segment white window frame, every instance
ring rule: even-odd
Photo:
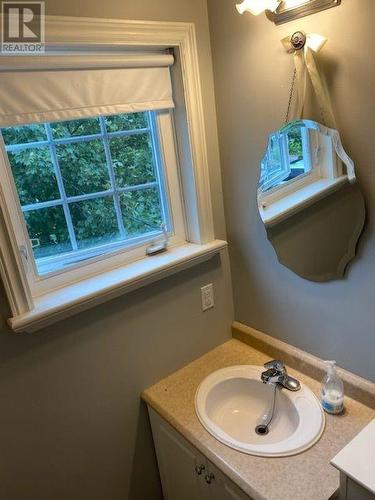
[[[55,270],[42,275],[38,273],[28,233],[19,201],[16,188],[6,152],[0,147],[0,161],[5,168],[0,168],[0,180],[4,172],[12,186],[5,194],[8,207],[13,206],[12,215],[12,225],[21,228],[16,234],[18,247],[24,249],[21,254],[32,297],[37,297],[70,284],[95,275],[106,270],[123,265],[143,257],[151,241],[160,239],[160,232],[149,233],[135,238],[130,242],[124,240],[86,250],[71,253],[64,259],[73,263],[68,267]],[[175,144],[172,113],[168,110],[149,112],[149,121],[155,148],[160,150],[155,159],[156,163],[160,160],[162,164],[157,167],[157,175],[163,174],[163,178],[159,179],[159,184],[163,184],[165,197],[163,210],[168,212],[165,217],[169,223],[168,231],[170,247],[182,244],[186,241],[184,214],[177,156]],[[69,197],[63,191],[61,203],[68,205],[67,199],[72,197],[76,201],[96,198],[98,193]],[[46,259],[46,261],[59,261],[64,258],[59,255],[54,257]],[[58,182],[63,183],[59,169],[55,163]],[[123,192],[134,189],[134,185],[130,188],[119,188]],[[69,141],[80,142],[79,138],[73,137]],[[38,205],[51,205],[51,202],[43,202]],[[59,140],[55,143],[66,143],[65,139]],[[106,193],[115,190],[113,185]],[[47,145],[51,140],[51,136],[47,134],[48,140]],[[79,261],[80,255],[85,260]]]
[[[314,168],[311,155],[310,144],[310,136],[309,131],[306,127],[300,129],[303,151],[303,158],[307,165],[305,173],[287,181],[282,182],[264,191],[259,191],[259,195],[262,201],[266,200],[270,194],[280,190],[285,190],[286,187],[302,179],[314,174],[313,169]],[[278,145],[280,152],[280,160],[284,165],[286,164],[290,165],[289,157],[288,134],[287,132],[279,136]]]
[[[87,19],[47,16],[48,33],[47,46],[49,50],[63,51],[69,54],[73,50],[92,51],[105,49],[107,53],[113,49],[118,53],[119,48],[151,50],[166,48],[173,50],[176,62],[172,70],[172,79],[176,108],[171,121],[170,113],[159,112],[157,122],[163,132],[160,136],[162,153],[166,165],[178,164],[180,178],[173,175],[173,168],[165,168],[168,190],[182,190],[183,211],[172,206],[173,226],[179,229],[169,251],[157,257],[143,258],[144,248],[140,247],[113,255],[109,270],[107,260],[98,258],[49,279],[55,278],[55,283],[46,285],[46,279],[39,279],[30,286],[21,254],[19,250],[20,232],[25,236],[25,223],[17,208],[9,202],[9,196],[16,197],[13,178],[9,172],[0,189],[0,204],[3,217],[0,226],[0,270],[12,311],[9,322],[14,331],[32,331],[132,289],[208,258],[226,246],[226,241],[215,240],[214,233],[202,102],[194,25],[190,23],[175,23]],[[54,63],[54,57],[47,55],[40,58],[40,68]],[[30,59],[20,56],[17,60],[17,67],[28,67]],[[59,55],[60,64],[64,64],[64,56]],[[180,229],[183,225],[185,234],[182,238]],[[177,152],[170,144],[177,144]],[[170,196],[170,204],[174,200],[175,196]],[[5,57],[0,63],[6,64]]]

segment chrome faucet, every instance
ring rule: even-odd
[[[262,382],[266,384],[271,384],[278,385],[291,391],[298,391],[301,387],[300,382],[296,379],[288,375],[287,371],[282,361],[278,360],[273,360],[264,364],[266,371],[262,372],[261,377]]]

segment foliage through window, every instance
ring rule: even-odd
[[[1,130],[38,270],[42,274],[115,248],[145,240],[160,233],[162,224],[170,231],[169,211],[165,189],[154,112],[143,112],[60,122],[9,127]]]

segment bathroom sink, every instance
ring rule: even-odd
[[[209,375],[198,387],[195,400],[195,407],[198,418],[207,431],[220,441],[230,447],[245,453],[258,456],[280,457],[297,454],[307,449],[317,442],[323,433],[325,422],[324,413],[318,400],[311,390],[302,384],[300,391],[294,392],[268,384],[264,384],[260,377],[265,368],[257,366],[241,365],[221,369]],[[275,395],[275,409],[272,420],[267,429],[267,433],[260,434],[258,425],[264,415],[270,412]]]

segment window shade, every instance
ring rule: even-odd
[[[172,90],[169,66],[173,65],[173,56],[165,54],[137,56],[63,56],[15,57],[3,58],[0,64],[0,127],[41,122],[50,122],[104,115],[173,108]]]

